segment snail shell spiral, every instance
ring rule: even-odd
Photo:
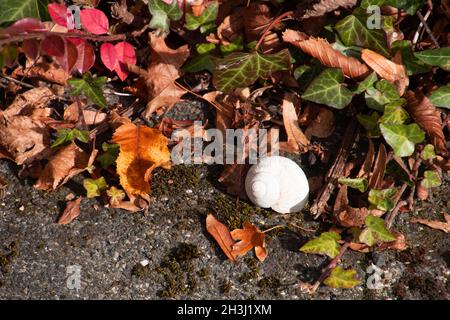
[[[287,158],[279,156],[273,156],[260,159],[258,163],[252,166],[246,176],[245,187],[247,195],[254,204],[260,207],[266,208],[270,207],[275,211],[282,213],[298,212],[302,209],[308,200],[309,190],[309,186],[306,176],[301,168],[293,161]]]

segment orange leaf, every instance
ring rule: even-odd
[[[150,175],[153,169],[160,166],[166,169],[170,169],[170,153],[167,146],[168,140],[159,130],[143,126],[137,126],[132,123],[120,126],[115,132],[112,140],[120,146],[120,152],[116,162],[117,166],[117,172],[120,178],[120,183],[131,199],[136,196],[140,196],[149,202],[150,185],[149,182]]]
[[[431,141],[436,148],[438,152],[445,153],[447,152],[446,141],[442,128],[442,122],[440,112],[431,102],[428,98],[424,96],[420,93],[416,93],[410,90],[408,90],[405,95],[407,100],[407,110],[416,123],[423,128],[431,139]]]
[[[282,103],[283,122],[288,138],[287,144],[292,147],[294,151],[299,151],[309,144],[309,141],[300,128],[298,122],[298,117],[295,110],[294,103],[295,95],[288,93],[286,93]]]
[[[255,252],[258,259],[263,262],[267,256],[267,251],[265,247],[264,233],[260,231],[257,227],[250,223],[244,223],[244,229],[236,229],[231,232],[231,235],[234,240],[241,240],[233,245],[233,249],[232,254],[237,257],[245,255],[247,252],[253,248],[255,248]]]
[[[212,214],[208,214],[206,220],[206,228],[209,234],[213,237],[227,257],[234,262],[236,261],[235,257],[232,253],[232,247],[235,242],[233,240],[230,233],[229,229],[223,224],[216,219]]]
[[[399,94],[401,96],[403,95],[409,83],[409,79],[406,73],[405,67],[402,64],[394,62],[379,54],[371,50],[367,49],[363,49],[361,55],[362,60],[380,76],[396,86]]]
[[[369,68],[355,58],[346,56],[337,50],[336,50],[329,44],[327,40],[311,38],[305,40],[303,35],[295,35],[296,32],[292,30],[286,30],[283,34],[283,40],[293,45],[298,47],[306,53],[317,59],[324,65],[334,68],[340,68],[345,76],[352,78],[363,78],[369,74]]]
[[[79,216],[80,210],[80,204],[82,199],[81,197],[77,199],[72,201],[68,201],[66,206],[62,214],[58,220],[57,224],[65,225],[69,223]]]

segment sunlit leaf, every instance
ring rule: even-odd
[[[217,62],[215,71],[214,72],[214,84],[221,92],[227,92],[239,87],[245,87],[254,83],[260,77],[264,78],[276,71],[283,70],[288,70],[290,66],[290,58],[288,50],[286,49],[274,54],[262,54],[257,52],[251,53],[232,53],[225,58]]]
[[[359,241],[368,245],[372,246],[377,243],[382,242],[386,242],[395,241],[397,238],[386,229],[384,220],[378,217],[372,215],[368,215],[365,220],[365,224],[366,228],[363,230],[359,236]]]
[[[439,88],[432,93],[429,98],[430,100],[435,106],[450,109],[450,83],[448,83],[448,84]]]
[[[357,272],[352,269],[348,270],[344,270],[341,266],[336,266],[332,271],[329,277],[324,280],[324,284],[330,287],[335,288],[342,288],[347,289],[352,288],[360,284],[362,282],[356,278]]]
[[[435,158],[436,156],[434,146],[431,144],[427,144],[424,148],[421,153],[421,158],[424,160],[430,160]]]
[[[416,52],[414,54],[417,58],[426,63],[430,65],[437,66],[442,68],[448,71],[450,71],[450,47],[443,47],[445,48],[441,48]]]
[[[383,211],[387,211],[393,208],[394,204],[392,199],[395,195],[396,193],[395,189],[385,189],[381,190],[371,189],[369,192],[368,201],[378,209]]]
[[[148,3],[149,10],[152,16],[149,25],[150,28],[159,29],[165,32],[169,31],[170,19],[175,21],[181,19],[183,13],[181,9],[179,8],[177,0],[173,0],[170,4],[167,3],[162,0],[149,0]]]
[[[424,177],[421,183],[422,186],[427,189],[440,186],[442,183],[442,181],[440,177],[438,172],[431,170],[426,170],[424,173]]]
[[[352,92],[344,86],[342,84],[344,77],[341,70],[337,69],[325,69],[320,75],[316,77],[308,87],[302,96],[303,99],[323,104],[339,109],[345,108],[352,100]]]
[[[91,73],[88,72],[83,74],[82,78],[72,78],[67,81],[73,87],[72,92],[73,95],[77,95],[84,94],[89,98],[96,104],[101,107],[106,108],[107,104],[105,97],[103,95],[103,86],[107,81],[106,77],[93,77]]]
[[[416,123],[411,124],[407,125],[402,124],[396,125],[380,124],[380,129],[383,136],[388,144],[394,149],[395,155],[400,157],[404,157],[412,155],[414,151],[415,144],[423,141],[425,137],[425,134]]]
[[[71,141],[78,140],[82,142],[87,143],[89,142],[89,133],[87,130],[69,129],[60,129],[57,133],[57,139],[52,143],[51,148],[55,148],[64,144]]]
[[[104,177],[100,177],[100,178],[93,180],[95,179],[90,179],[88,178],[83,180],[83,187],[86,189],[87,193],[87,198],[93,198],[101,195],[102,191],[107,190],[108,186]]]
[[[359,14],[357,15],[353,14],[346,17],[337,23],[335,27],[343,43],[347,46],[357,46],[371,49],[384,55],[389,57],[389,51],[387,50],[386,37],[383,30],[375,29],[368,29],[367,22],[368,14]]]
[[[210,24],[215,22],[219,9],[219,3],[217,2],[212,2],[212,3],[208,5],[206,9],[204,9],[204,10],[200,16],[194,16],[193,14],[187,13],[185,17],[186,21],[186,23],[185,27],[189,30],[195,30],[201,27],[204,27],[210,25]],[[202,33],[207,30],[200,30],[202,31]]]
[[[17,21],[22,18],[31,17],[39,19],[43,21],[49,19],[47,8],[47,4],[51,1],[47,0],[19,0],[21,1],[13,0],[0,0],[0,24],[7,22]]]
[[[350,187],[358,190],[362,192],[364,192],[366,191],[368,186],[368,182],[366,178],[339,178],[338,181],[340,183],[346,185]]]
[[[300,251],[307,253],[311,253],[322,254],[326,255],[332,258],[336,257],[340,251],[340,246],[338,242],[341,238],[339,234],[335,232],[324,232],[317,238],[313,239],[309,241],[300,248]]]

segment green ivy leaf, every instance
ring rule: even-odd
[[[362,192],[364,192],[366,191],[368,186],[368,182],[366,178],[339,178],[338,181],[340,183],[346,185],[350,187],[358,190]]]
[[[359,94],[362,93],[368,89],[372,87],[373,87],[374,83],[378,80],[377,76],[375,72],[373,72],[368,76],[365,79],[359,83],[357,89],[355,90],[355,94]]]
[[[244,47],[243,40],[241,36],[239,36],[232,42],[226,45],[220,44],[219,47],[224,56],[226,56],[232,53],[232,52],[241,51],[245,48]]]
[[[401,124],[392,125],[384,124],[380,124],[380,129],[383,136],[388,144],[393,148],[395,155],[400,157],[404,157],[412,155],[414,151],[415,144],[423,141],[425,137],[424,133],[416,123],[407,125]]]
[[[369,192],[368,201],[378,209],[383,211],[387,211],[393,208],[394,204],[392,199],[395,195],[397,190],[390,188],[389,189],[385,189],[381,190],[371,189]]]
[[[431,160],[435,158],[436,156],[434,148],[435,147],[431,144],[427,144],[424,148],[421,153],[421,158],[424,160]]]
[[[325,104],[338,109],[343,109],[352,101],[352,95],[351,91],[342,85],[344,78],[342,71],[339,69],[326,69],[315,78],[305,91],[302,96],[303,99],[321,104]]]
[[[425,4],[426,0],[363,0],[360,6],[365,9],[369,6],[371,5],[375,5],[380,7],[384,5],[389,5],[396,8],[405,10],[408,14],[413,15],[417,12],[417,10],[423,6]]]
[[[76,139],[84,143],[88,143],[89,141],[89,133],[87,130],[69,129],[61,129],[57,131],[57,139],[52,143],[51,148],[55,148],[64,144],[68,142],[73,141]]]
[[[429,98],[430,100],[435,106],[450,109],[450,83],[448,83],[448,84],[439,88],[432,93]]]
[[[254,83],[258,78],[262,77],[264,78],[276,71],[283,70],[288,70],[290,67],[290,60],[289,51],[286,49],[274,54],[265,55],[257,52],[251,53],[240,53],[236,52],[229,55],[225,58],[218,61],[216,67],[214,74],[214,83],[217,89],[223,92],[229,92],[229,91],[239,87],[245,87]]]
[[[3,24],[7,22],[13,22],[26,17],[31,17],[36,18],[42,21],[50,20],[49,14],[48,16],[47,6],[50,1],[48,0],[23,0],[19,1],[13,0],[0,0],[0,24]]]
[[[362,231],[359,237],[360,242],[369,245],[367,246],[372,246],[377,243],[382,242],[388,242],[396,240],[395,236],[390,233],[385,227],[384,220],[378,217],[372,215],[368,215],[365,219],[365,224],[366,228]]]
[[[335,232],[324,232],[317,238],[313,239],[309,241],[300,248],[300,251],[307,253],[325,254],[331,258],[335,257],[339,254],[340,250],[340,246],[338,242],[341,238],[339,234]]]
[[[177,0],[172,0],[171,4],[168,4],[161,0],[149,0],[148,3],[149,10],[152,16],[149,25],[150,28],[163,30],[161,31],[165,32],[169,32],[170,20],[176,21],[182,18],[183,13],[181,9],[179,8]]]
[[[92,100],[92,102],[99,106],[103,108],[107,108],[107,103],[105,98],[103,95],[103,86],[107,81],[107,77],[93,77],[91,73],[89,72],[83,74],[82,78],[72,78],[67,81],[73,88],[71,93],[77,96],[81,94],[85,95]]]
[[[427,72],[431,70],[431,66],[427,65],[423,62],[414,56],[411,46],[411,42],[406,40],[397,40],[392,45],[392,51],[395,52],[399,50],[402,58],[402,62],[406,69],[407,73],[409,76],[413,75]]]
[[[403,124],[409,117],[409,116],[406,110],[401,107],[405,103],[405,99],[402,98],[386,105],[385,108],[383,116],[379,119],[379,122],[385,124]]]
[[[374,87],[370,87],[366,89],[365,98],[367,106],[372,109],[379,111],[384,112],[384,106],[390,103],[397,101],[400,97],[396,89],[392,84],[387,81],[383,79],[377,82]]]
[[[436,171],[430,170],[426,170],[424,173],[424,177],[422,181],[421,182],[421,186],[427,189],[428,189],[435,187],[439,187],[442,183],[441,179],[439,175]]]
[[[333,269],[329,277],[324,280],[324,284],[330,287],[335,288],[342,288],[347,289],[352,288],[360,284],[360,281],[356,277],[356,271],[352,269],[346,270],[339,266]]]
[[[207,7],[202,13],[200,16],[195,16],[189,13],[187,13],[185,17],[186,21],[185,27],[189,30],[195,30],[201,27],[206,25],[207,26],[212,24],[210,23],[214,23],[217,17],[219,6],[218,2],[214,2],[207,6]]]
[[[440,67],[445,70],[450,71],[450,47],[443,47],[445,48],[441,48],[416,52],[414,54],[417,58],[426,63],[430,65],[436,66]]]
[[[380,116],[376,111],[373,111],[370,115],[360,114],[356,116],[358,121],[367,131],[369,137],[379,137],[381,134],[378,123]]]
[[[90,179],[88,178],[83,180],[83,187],[86,189],[88,198],[93,198],[101,195],[102,191],[107,190],[108,186],[104,177],[100,177],[100,178],[93,180],[95,179]]]
[[[343,43],[347,46],[357,46],[371,49],[384,55],[389,57],[389,52],[387,49],[386,37],[383,30],[373,29],[368,29],[367,22],[368,14],[353,14],[346,17],[337,23],[335,27]]]
[[[102,150],[105,152],[96,158],[100,163],[101,167],[105,169],[109,167],[110,165],[114,164],[116,160],[120,150],[120,146],[117,144],[109,144],[105,142],[102,145]]]

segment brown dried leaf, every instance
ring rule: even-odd
[[[412,223],[419,223],[427,226],[431,228],[443,231],[446,233],[450,233],[450,215],[445,213],[444,212],[444,216],[445,222],[433,220],[421,219],[416,218],[411,220]]]
[[[143,79],[148,90],[150,100],[144,113],[144,117],[149,118],[157,110],[162,107],[170,108],[174,104],[179,101],[181,96],[187,92],[175,84],[176,79],[180,77],[180,69],[190,54],[189,47],[185,45],[174,50],[167,46],[164,38],[156,36],[153,32],[149,33],[151,55],[148,69],[145,71],[136,66],[128,65],[129,70],[140,75]]]
[[[296,15],[298,18],[305,19],[311,17],[315,17],[322,16],[329,12],[333,11],[341,7],[348,9],[356,5],[358,0],[321,0],[319,1],[301,1],[297,7]]]
[[[34,186],[35,188],[43,190],[53,190],[66,183],[69,179],[82,172],[92,165],[97,154],[97,150],[94,149],[90,155],[85,152],[74,143],[72,143],[67,146],[61,148],[53,155],[52,155]]]
[[[40,62],[38,63],[34,63],[24,69],[25,68],[20,67],[13,71],[13,76],[18,78],[22,77],[33,78],[46,81],[64,86],[67,86],[67,81],[70,77],[70,74],[60,67],[57,63],[53,62],[49,63],[45,62]]]
[[[82,113],[84,123],[87,125],[94,125],[99,124],[105,120],[107,116],[106,113],[98,111],[91,110],[87,110],[83,108],[80,111],[78,104],[75,102],[70,105],[65,109],[64,114],[64,120],[71,123],[77,123],[81,120],[80,117]]]
[[[262,34],[272,21],[273,17],[270,11],[269,6],[260,2],[253,2],[247,7],[245,9],[243,16],[244,26],[246,37],[246,41],[249,42],[256,41],[260,38]],[[280,42],[277,34],[270,30],[266,34],[261,45],[262,50],[265,52],[272,50],[279,46]],[[283,24],[279,22],[272,27],[275,29],[280,29]]]
[[[356,79],[363,78],[368,75],[369,71],[368,67],[355,58],[346,56],[337,50],[333,49],[326,39],[316,39],[312,38],[305,40],[301,38],[305,37],[301,34],[299,35],[295,35],[296,31],[290,30],[286,30],[283,34],[283,40],[298,47],[306,53],[317,59],[324,65],[334,68],[340,68],[345,76]],[[302,39],[302,40],[295,40],[293,39]]]
[[[421,200],[426,200],[428,197],[429,196],[427,188],[423,187],[420,181],[416,183],[416,191],[417,197]]]
[[[405,96],[407,100],[407,111],[418,125],[425,131],[430,138],[433,145],[435,146],[437,151],[441,153],[447,153],[446,142],[442,127],[442,122],[440,112],[431,102],[428,98],[424,96],[420,93],[416,93],[408,89]]]
[[[217,31],[217,35],[223,45],[227,45],[238,39],[241,35],[240,31],[243,26],[243,14],[242,10],[237,10],[232,14],[224,18],[223,22],[218,26]]]
[[[62,214],[58,220],[57,223],[61,225],[65,225],[69,223],[79,216],[80,212],[80,205],[82,198],[83,197],[79,197],[78,199],[70,201],[68,201],[64,210]]]
[[[0,145],[9,153],[16,163],[20,165],[45,158],[52,152],[49,147],[50,139],[49,130],[41,121],[32,119],[26,116],[14,116],[10,118],[5,118],[0,113]]]
[[[298,117],[296,113],[294,105],[294,101],[298,101],[294,94],[290,93],[286,93],[283,100],[282,104],[283,122],[288,138],[287,144],[293,148],[297,152],[304,152],[306,146],[310,143],[308,139],[304,134],[300,128],[298,122]]]
[[[335,126],[334,125],[334,115],[332,111],[327,108],[321,107],[319,113],[317,116],[308,126],[305,132],[306,137],[309,138],[313,136],[320,138],[326,138],[330,136],[334,131]]]
[[[357,176],[358,178],[362,178],[364,177],[369,178],[369,177],[374,159],[375,153],[374,149],[374,145],[371,139],[369,139],[369,145],[368,152],[367,152],[365,160]]]
[[[56,97],[48,87],[43,86],[31,89],[21,94],[17,95],[11,105],[5,110],[0,112],[6,118],[19,115],[26,116],[32,115],[37,109],[45,109],[51,100],[55,99]]]
[[[267,256],[267,251],[265,247],[264,233],[260,231],[257,227],[250,223],[244,223],[243,229],[236,229],[231,231],[231,235],[234,240],[240,240],[232,246],[232,255],[235,257],[243,256],[250,250],[255,247],[255,252],[258,259],[263,262]]]
[[[382,185],[384,178],[385,171],[387,163],[387,154],[385,146],[381,142],[378,152],[376,160],[373,167],[373,170],[370,176],[368,184],[368,188],[369,190],[373,188],[378,189],[380,189]]]
[[[401,97],[409,84],[409,79],[406,73],[405,67],[400,63],[395,62],[390,60],[383,56],[371,50],[367,49],[363,49],[361,55],[362,60],[371,68],[381,77],[396,86],[398,92]]]
[[[208,232],[215,240],[219,245],[222,250],[225,254],[231,261],[236,262],[236,258],[232,253],[232,248],[235,242],[232,238],[231,234],[228,228],[223,224],[216,219],[212,214],[208,214],[206,220],[206,228]]]
[[[339,221],[342,226],[347,227],[359,227],[363,225],[366,217],[369,215],[368,209],[365,207],[358,208],[348,207],[347,209],[339,213],[338,218]]]

